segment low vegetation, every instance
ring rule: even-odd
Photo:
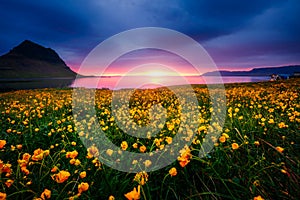
[[[297,199],[300,195],[299,189],[300,171],[299,151],[300,123],[300,81],[295,79],[279,82],[232,84],[226,85],[226,118],[221,135],[209,137],[214,141],[214,149],[205,157],[198,156],[204,138],[212,127],[209,116],[219,111],[212,110],[206,86],[194,86],[194,90],[199,102],[198,108],[201,114],[197,121],[197,130],[192,138],[186,137],[191,144],[181,149],[173,163],[159,170],[147,172],[146,168],[155,163],[144,162],[145,166],[140,166],[140,172],[136,173],[121,172],[101,163],[101,155],[114,157],[122,156],[122,152],[148,153],[162,150],[172,143],[181,123],[180,114],[180,106],[171,90],[166,89],[144,90],[136,90],[132,96],[129,114],[119,112],[115,118],[112,114],[111,104],[112,90],[97,90],[95,97],[96,117],[87,114],[85,123],[76,120],[76,115],[72,111],[72,89],[49,89],[14,91],[0,94],[0,199],[149,199]],[[157,103],[168,110],[166,124],[156,124],[161,130],[155,137],[139,138],[131,136],[119,129],[116,121],[126,116],[136,122],[126,126],[143,125],[149,123],[149,108]],[[98,123],[100,127],[114,144],[120,147],[118,151],[110,149],[103,151],[97,145],[93,123]],[[84,131],[83,126],[87,127],[89,131]]]

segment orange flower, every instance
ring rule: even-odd
[[[2,149],[6,144],[6,140],[0,140],[0,149]]]
[[[177,175],[177,169],[174,167],[172,167],[169,171],[169,173],[172,177]]]
[[[128,200],[136,200],[140,199],[140,185],[138,185],[138,192],[135,187],[134,187],[133,191],[130,192],[124,195]]]
[[[223,143],[226,141],[226,137],[222,135],[219,139],[220,142]]]
[[[178,160],[181,167],[185,167],[190,161],[190,160],[182,158],[179,158]]]
[[[45,189],[41,195],[41,198],[44,200],[52,198],[51,197],[51,191],[47,189]]]
[[[51,176],[53,180],[54,180],[58,183],[62,183],[64,182],[69,178],[70,174],[68,171],[65,171],[63,170],[58,173]]]
[[[23,166],[22,168],[21,166],[21,171],[27,175],[28,175],[30,171],[25,167],[27,166]]]
[[[84,182],[83,182],[79,184],[78,187],[78,192],[81,193],[88,190],[89,186],[89,184]]]
[[[10,179],[6,181],[5,184],[8,188],[14,183],[14,182],[15,181]]]
[[[67,152],[66,154],[66,158],[72,158],[73,159],[77,157],[78,156],[78,152],[75,150],[71,152]]]
[[[29,161],[29,160],[31,156],[29,153],[24,153],[22,157],[24,159],[22,160],[28,161]]]
[[[6,177],[7,176],[9,176],[12,170],[11,169],[11,164],[4,164],[2,160],[0,160],[0,174],[3,173],[7,173]]]
[[[140,146],[139,151],[140,149],[140,152],[144,153],[146,150],[146,146],[142,145],[144,146]]]
[[[256,198],[255,196],[253,200],[264,200],[264,198],[262,198],[259,194]]]
[[[51,170],[52,173],[55,173],[58,169],[57,165],[56,167],[55,165]]]
[[[82,172],[81,172],[79,176],[81,177],[79,178],[85,178],[86,176],[86,172],[84,171]]]
[[[236,143],[232,143],[232,149],[235,150],[239,148],[239,145]]]
[[[189,159],[190,159],[192,155],[191,156],[190,150],[188,146],[186,146],[181,150],[180,151],[180,156],[176,159],[178,160],[181,167],[185,167],[190,161]]]
[[[45,151],[39,148],[40,149],[36,149],[34,152],[34,154],[31,159],[35,161],[38,161],[43,159],[45,155],[46,156],[49,155],[49,150],[47,150]]]
[[[277,146],[276,149],[278,152],[283,153],[284,150],[285,149],[279,146]]]
[[[128,147],[128,143],[125,141],[124,140],[121,144],[121,149],[125,151]]]
[[[0,200],[6,200],[6,195],[7,197],[6,193],[4,193],[0,192]]]

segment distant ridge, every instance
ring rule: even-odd
[[[74,78],[77,74],[71,70],[59,56],[55,51],[50,48],[46,48],[29,40],[25,40],[17,46],[10,50],[7,54],[0,56],[0,79],[24,79],[47,78],[63,78],[61,77],[70,78]]]
[[[249,71],[215,71],[204,73],[203,76],[214,76],[219,74],[223,76],[269,76],[273,74],[281,74],[292,75],[296,72],[300,72],[300,65],[293,65],[289,66],[272,67],[256,68],[255,68]]]

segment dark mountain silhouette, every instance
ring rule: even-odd
[[[294,75],[295,72],[300,72],[300,65],[294,65],[292,66],[287,66],[273,67],[259,68],[255,68],[249,71],[219,71],[220,75],[225,76],[270,76],[273,74],[285,74],[290,76]],[[214,71],[212,72],[208,72],[203,74],[203,76],[211,76],[218,75],[218,72]]]
[[[47,78],[75,78],[76,73],[71,70],[59,56],[55,51],[50,48],[46,48],[29,40],[25,40],[20,44],[12,49],[7,54],[0,56],[0,79],[24,79]]]

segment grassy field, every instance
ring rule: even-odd
[[[188,138],[190,145],[175,153],[179,157],[172,164],[157,171],[145,172],[133,173],[119,172],[99,162],[98,155],[121,156],[124,151],[146,153],[164,149],[167,145],[172,143],[180,124],[180,106],[174,94],[168,89],[144,90],[137,90],[133,95],[130,102],[130,114],[119,113],[123,116],[127,116],[142,125],[149,123],[149,109],[154,103],[158,103],[168,110],[166,123],[157,125],[162,129],[157,136],[141,139],[126,134],[119,129],[112,114],[110,105],[112,92],[108,90],[97,90],[95,97],[97,118],[87,115],[85,125],[76,121],[72,113],[72,89],[49,89],[8,92],[0,95],[0,199],[145,199],[149,200],[154,199],[298,199],[300,195],[300,162],[299,158],[300,146],[300,79],[277,82],[231,84],[225,85],[227,110],[225,124],[219,137],[212,136],[215,148],[205,157],[199,159],[198,154],[204,138],[211,128],[210,117],[216,111],[212,111],[207,88],[201,84],[193,87],[199,102],[198,108],[201,113],[194,138]],[[102,151],[94,145],[98,141],[94,136],[93,123],[98,123],[109,139],[120,148],[118,152],[112,150]],[[85,147],[80,138],[84,138],[90,145]],[[83,131],[82,126],[87,126],[88,131]],[[146,167],[152,164],[145,163]]]

